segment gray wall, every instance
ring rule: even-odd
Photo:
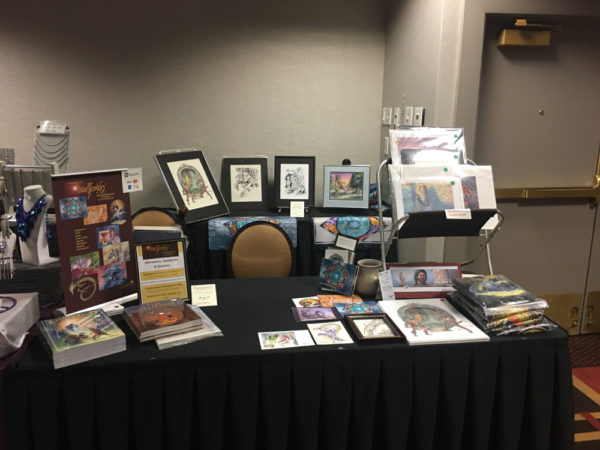
[[[32,163],[34,129],[39,121],[49,119],[67,122],[72,129],[69,172],[121,167],[142,167],[144,171],[144,192],[132,195],[133,209],[148,205],[169,206],[170,200],[152,157],[162,149],[194,147],[204,150],[216,179],[220,180],[220,164],[223,156],[268,155],[272,180],[274,155],[317,155],[316,202],[322,202],[322,165],[339,163],[347,156],[353,163],[377,165],[379,158],[380,122],[386,18],[384,0],[320,1],[235,0],[218,4],[212,1],[148,2],[82,2],[60,0],[52,4],[52,13],[47,3],[14,2],[3,6],[0,16],[0,147],[15,147],[19,164]]]

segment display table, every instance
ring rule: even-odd
[[[152,343],[139,344],[119,317],[116,322],[127,332],[128,351],[55,371],[38,335],[32,339],[27,350],[4,371],[4,429],[9,449],[105,449],[109,450],[199,449],[275,449],[372,450],[429,449],[555,449],[572,449],[573,427],[571,371],[566,334],[562,329],[543,334],[492,339],[489,343],[451,344],[416,347],[401,344],[318,346],[261,352],[256,332],[306,328],[293,320],[290,310],[292,297],[316,294],[317,277],[294,277],[277,279],[236,279],[216,280],[219,306],[203,308],[225,335],[159,352]]]
[[[349,210],[325,208],[311,208],[309,214],[302,218],[297,218],[297,245],[294,249],[294,265],[292,274],[298,276],[318,275],[321,260],[328,245],[315,245],[312,218],[317,217],[362,216],[377,216],[377,211],[359,210]],[[190,277],[194,279],[219,278],[228,278],[227,257],[227,251],[213,251],[209,250],[208,233],[208,221],[194,222],[187,225],[186,230],[189,240],[187,259]],[[356,260],[364,258],[381,259],[381,248],[379,243],[373,244],[358,244],[356,254]],[[289,214],[289,210],[285,210],[285,214],[267,210],[255,210],[243,212],[234,212],[231,216],[242,217],[266,216],[273,217]],[[388,261],[396,261],[395,246],[388,254]]]

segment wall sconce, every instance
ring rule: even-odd
[[[498,47],[548,47],[550,44],[551,30],[556,29],[560,29],[560,25],[546,24],[538,24],[528,23],[526,19],[516,19],[514,23],[514,28],[506,29],[501,30],[497,40]]]

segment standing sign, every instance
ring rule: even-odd
[[[61,273],[65,296],[65,302],[67,313],[91,307],[132,294],[136,292],[135,267],[131,257],[132,230],[129,195],[123,192],[121,169],[114,170],[53,175],[52,179],[61,267]]]

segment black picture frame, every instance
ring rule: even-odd
[[[267,190],[268,186],[268,170],[267,157],[250,157],[244,158],[226,157],[222,159],[221,176],[221,191],[225,199],[231,210],[245,210],[268,209],[268,204]],[[238,176],[232,176],[234,171],[238,172]],[[245,177],[245,180],[240,180],[241,175]]]
[[[303,201],[305,207],[310,207],[314,206],[315,190],[315,156],[275,156],[274,180],[275,188],[275,206],[278,208],[290,208],[290,201]],[[297,174],[302,175],[302,178],[298,184]]]
[[[201,150],[194,149],[182,150],[161,152],[155,155],[155,159],[174,202],[185,223],[191,223],[229,214],[229,209],[224,199]]]
[[[344,319],[349,329],[359,344],[360,343],[370,343],[393,342],[405,342],[406,340],[404,335],[389,317],[386,313],[380,314],[346,315]],[[364,327],[360,325],[365,321],[367,322],[380,321],[386,326],[389,331],[389,335],[370,335],[364,332]]]

